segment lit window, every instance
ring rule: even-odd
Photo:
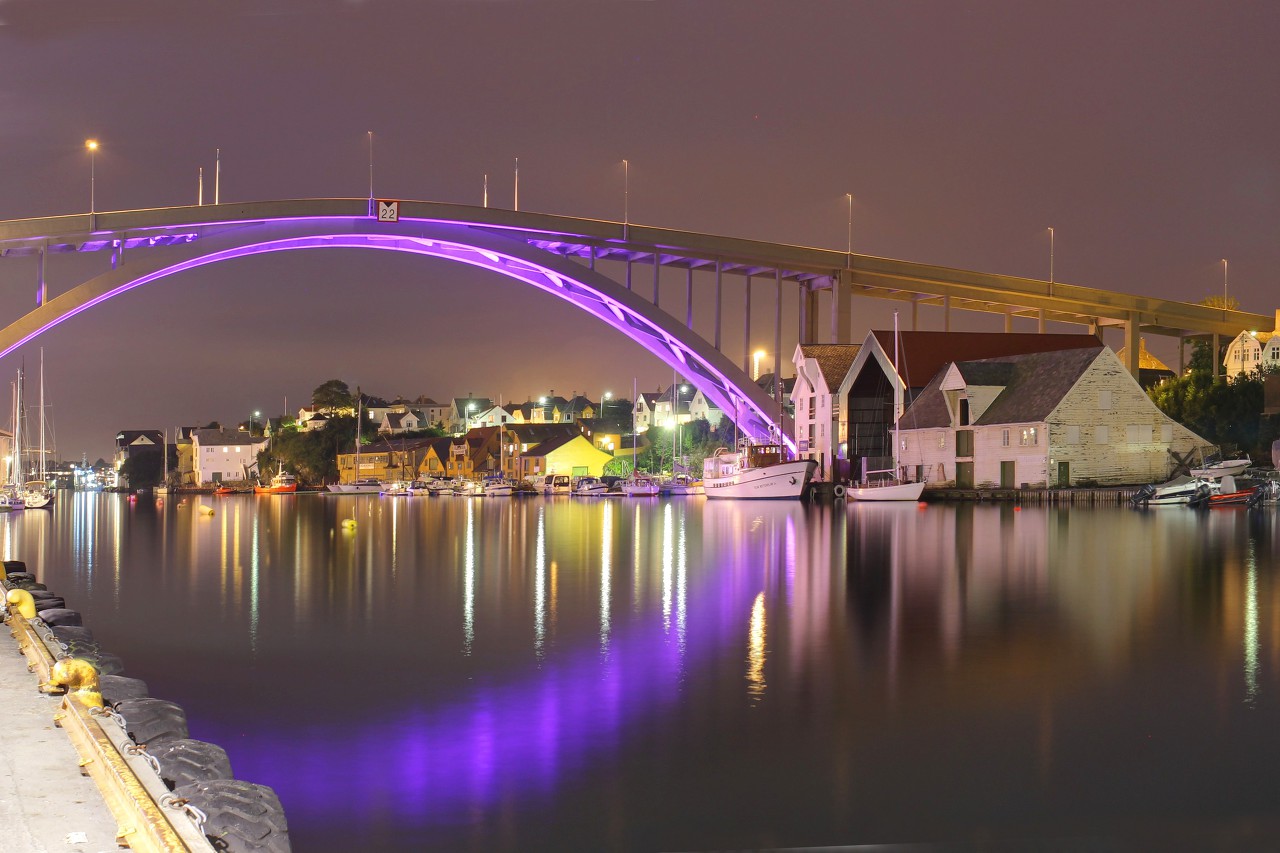
[[[1020,442],[1020,446],[1035,446],[1038,442],[1038,438],[1037,429],[1033,427],[1021,429]]]

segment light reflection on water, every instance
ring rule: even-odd
[[[187,707],[194,735],[225,745],[240,777],[272,785],[283,798],[299,850],[502,849],[627,849],[789,846],[1146,832],[1174,819],[1210,831],[1240,821],[1271,821],[1277,669],[1280,665],[1280,585],[1274,582],[1278,523],[1273,513],[1038,509],[996,505],[811,507],[799,503],[542,499],[381,499],[370,496],[238,497],[216,501],[212,518],[171,497],[163,507],[106,494],[60,498],[53,510],[0,517],[5,554],[28,561],[155,693]]]

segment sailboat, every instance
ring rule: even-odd
[[[360,478],[360,469],[361,440],[362,426],[362,394],[357,387],[357,401],[354,476],[350,483],[342,484],[334,484],[327,487],[329,491],[346,494],[356,493],[363,494],[379,494],[383,488],[382,482],[375,478]]]
[[[0,492],[0,511],[11,511],[24,509],[25,507],[18,482],[24,469],[21,450],[23,445],[20,390],[22,382],[22,369],[18,370],[17,381],[13,384],[12,403],[12,443],[7,480]]]
[[[894,315],[894,354],[895,388],[894,413],[892,435],[892,453],[893,467],[891,471],[872,471],[867,474],[892,474],[888,477],[852,486],[847,492],[849,499],[857,501],[909,501],[914,502],[920,499],[924,486],[924,482],[908,482],[901,479],[899,460],[899,419],[901,415],[901,408],[897,398],[897,383],[901,383],[905,390],[906,383],[902,382],[899,364],[899,336],[897,311]]]
[[[169,479],[168,456],[167,427],[163,434],[162,446],[163,462],[163,475],[161,483],[154,489],[154,493],[158,495],[166,495],[170,493]]]
[[[26,508],[47,508],[52,506],[54,494],[47,481],[47,458],[45,409],[44,396],[43,351],[41,349],[39,420],[39,433],[38,460],[34,471],[35,477],[23,484],[21,491],[21,497]],[[22,451],[18,451],[20,459]]]

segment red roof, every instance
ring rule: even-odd
[[[935,374],[949,363],[1033,353],[1100,347],[1099,338],[1088,334],[1057,334],[994,332],[899,331],[901,343],[899,360],[901,376],[908,387],[921,388],[928,384]],[[872,334],[881,348],[892,361],[894,350],[893,330],[873,330]]]

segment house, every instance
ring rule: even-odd
[[[658,399],[661,395],[661,392],[648,393],[642,392],[637,395],[634,408],[635,428],[637,432],[645,432],[655,423],[654,410]]]
[[[689,404],[689,413],[692,420],[706,419],[712,428],[716,430],[725,414],[721,409],[709,400],[701,390],[696,390]]]
[[[651,426],[671,427],[678,423],[685,424],[692,420],[690,405],[696,392],[695,388],[687,383],[674,383],[657,397],[653,404]]]
[[[576,394],[564,402],[556,405],[553,410],[553,419],[557,422],[571,423],[579,419],[594,419],[598,410],[598,406],[584,396]]]
[[[356,466],[356,456],[354,444],[344,452],[338,454],[337,461],[340,483],[350,483],[358,479],[373,478],[381,481],[410,480],[416,477],[432,445],[438,439],[428,438],[394,439],[384,438],[360,447],[358,472]]]
[[[443,428],[449,419],[450,405],[438,403],[428,396],[421,395],[413,401],[412,409],[421,413],[425,421],[424,426]]]
[[[454,440],[449,437],[429,439],[423,449],[422,459],[418,467],[418,477],[423,479],[444,477],[448,476],[448,462],[450,455],[450,448]]]
[[[193,479],[198,486],[224,482],[236,482],[250,479],[257,470],[257,455],[268,444],[265,437],[252,437],[240,431],[217,429],[196,429],[191,434]]]
[[[1280,335],[1267,332],[1243,331],[1228,345],[1224,359],[1224,371],[1228,379],[1260,370],[1270,371],[1280,368]]]
[[[911,331],[898,333],[896,347],[901,376],[895,369],[895,336],[893,330],[873,330],[868,333],[837,391],[838,407],[834,414],[839,424],[833,464],[833,480],[862,480],[862,471],[884,469],[891,464],[890,436],[895,413],[901,413],[912,398],[948,363],[1034,352],[1058,351],[1075,348],[1096,348],[1100,341],[1090,334],[1065,334]]]
[[[477,412],[470,420],[472,427],[489,426],[497,426],[512,422],[514,419],[511,412],[504,407],[495,405],[484,411]]]
[[[116,471],[120,470],[128,458],[140,453],[161,453],[165,445],[165,440],[163,432],[159,430],[121,430],[115,438],[115,451],[113,459],[113,465]]]
[[[802,344],[797,347],[793,357],[796,375],[790,398],[794,412],[795,437],[798,456],[810,458],[818,462],[818,479],[830,479],[832,472],[832,460],[836,459],[839,442],[839,404],[838,391],[862,345]]]
[[[581,429],[573,424],[548,424],[544,423],[526,424],[510,423],[503,428],[506,445],[507,470],[513,473],[520,470],[520,458],[526,452],[551,439],[584,434]]]
[[[410,410],[403,412],[390,411],[383,415],[381,422],[378,428],[378,433],[393,435],[422,429],[427,426],[425,416],[419,412]]]
[[[476,414],[491,410],[495,404],[488,398],[477,398],[470,395],[463,398],[454,398],[450,405],[446,426],[450,432],[462,434],[468,432],[474,424],[474,418]]]
[[[1207,449],[1212,445],[1160,412],[1110,347],[1097,346],[946,363],[910,405],[899,422],[899,464],[911,479],[961,487],[1063,487],[1084,481],[1107,485],[1144,483],[1166,479],[1174,456]]]
[[[472,479],[497,473],[499,467],[500,449],[500,427],[480,427],[473,429],[462,435],[451,437],[448,449],[448,458],[444,460],[446,476]]]
[[[561,474],[571,476],[602,476],[605,466],[615,457],[595,447],[582,433],[571,432],[563,435],[552,437],[525,451],[514,462],[512,476],[517,479],[531,479],[549,474]]]

